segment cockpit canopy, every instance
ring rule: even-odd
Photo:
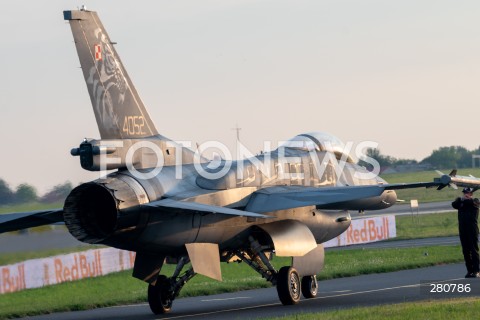
[[[334,153],[337,160],[343,159],[347,162],[351,163],[355,162],[351,156],[345,152],[345,145],[341,140],[334,136],[330,134],[323,132],[310,132],[308,133],[300,134],[285,142],[282,146],[294,149],[309,151],[329,152]]]

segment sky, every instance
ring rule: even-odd
[[[174,140],[189,140],[200,144],[210,140],[220,141],[233,149],[236,137],[234,128],[238,123],[242,143],[254,153],[262,150],[264,141],[271,141],[273,145],[301,133],[313,131],[329,132],[345,142],[376,141],[382,153],[399,158],[423,159],[440,146],[460,145],[473,150],[480,145],[477,130],[480,117],[480,18],[480,1],[297,0],[293,1],[207,0],[114,1],[26,0],[3,0],[0,15],[1,40],[0,79],[0,134],[3,144],[0,154],[0,176],[14,188],[25,181],[37,187],[40,193],[68,180],[75,184],[98,178],[98,174],[83,171],[77,158],[70,156],[70,149],[79,145],[84,137],[99,138],[94,115],[73,42],[69,24],[63,20],[62,11],[85,5],[99,14],[126,68],[160,133]]]

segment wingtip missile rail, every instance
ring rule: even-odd
[[[438,178],[434,178],[434,182],[439,184],[438,190],[440,190],[447,186],[453,187],[455,189],[458,187],[470,187],[476,190],[480,188],[480,178],[477,178],[471,175],[469,176],[462,176],[456,175],[456,170],[454,170],[449,174],[443,174]]]

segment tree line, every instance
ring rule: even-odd
[[[73,187],[70,181],[55,186],[45,194],[43,196],[39,196],[35,187],[29,184],[25,183],[18,185],[16,189],[12,190],[6,181],[0,178],[0,205],[7,205],[21,203],[29,203],[33,202],[52,203],[63,202],[71,191]]]
[[[414,165],[416,164],[427,165],[433,169],[449,169],[468,168],[472,167],[472,156],[480,155],[480,147],[471,151],[461,146],[451,146],[447,147],[441,147],[435,150],[427,157],[420,161],[413,159],[400,159],[386,155],[381,154],[380,150],[371,148],[366,150],[366,155],[378,161],[381,167],[383,168],[391,166],[408,165]],[[360,161],[360,163],[368,167],[364,161]],[[476,164],[479,165],[480,159],[476,159]]]

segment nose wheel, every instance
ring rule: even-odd
[[[277,291],[279,298],[283,305],[291,305],[296,304],[300,301],[301,291],[301,283],[299,275],[295,268],[287,266],[280,269],[277,275]]]

